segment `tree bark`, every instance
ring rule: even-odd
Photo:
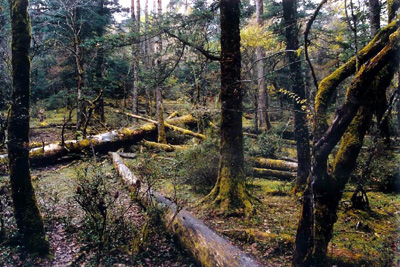
[[[259,129],[264,131],[269,130],[271,126],[268,110],[269,103],[268,98],[268,94],[265,81],[264,67],[263,56],[263,47],[256,47],[257,72],[258,96],[257,118],[258,116]],[[256,18],[258,26],[261,27],[263,26],[263,21],[262,17],[263,13],[263,0],[256,0]]]
[[[295,122],[295,127],[294,129],[297,149],[298,167],[297,172],[296,189],[297,193],[303,191],[306,185],[311,165],[311,160],[309,140],[309,135],[307,119],[307,114],[302,108],[303,105],[300,101],[294,100]],[[296,0],[283,0],[283,18],[284,16],[286,30],[285,31],[287,45],[286,49],[295,51],[299,49],[297,22],[297,7]],[[290,67],[290,78],[292,85],[292,91],[302,100],[306,99],[305,89],[302,75],[300,59],[296,52],[288,52],[288,56]]]
[[[221,90],[220,94],[221,108],[220,145],[220,154],[217,181],[213,189],[203,201],[209,201],[222,213],[226,215],[248,215],[252,212],[253,208],[250,197],[247,192],[245,186],[245,175],[244,168],[242,118],[242,101],[243,95],[240,78],[241,66],[239,19],[240,17],[239,0],[220,0],[221,50]]]
[[[201,221],[196,218],[184,209],[176,213],[177,208],[176,205],[156,191],[151,190],[150,196],[152,200],[147,202],[145,193],[140,199],[141,203],[147,207],[150,203],[154,203],[166,210],[162,217],[164,224],[167,230],[178,238],[180,242],[192,255],[194,259],[198,262],[199,266],[210,267],[218,266],[225,267],[259,267],[260,265],[228,241],[214,232]],[[114,166],[119,174],[127,185],[137,187],[137,184],[143,184],[139,180],[125,165],[120,157],[115,153],[110,153],[112,157]],[[141,185],[141,193],[148,192],[146,185]]]
[[[28,12],[29,0],[12,0],[11,15],[12,39],[11,49],[12,51],[12,72],[13,84],[11,113],[10,113],[8,129],[9,140],[8,144],[9,166],[10,179],[15,219],[24,244],[25,244],[28,250],[44,255],[48,254],[49,250],[49,244],[45,236],[44,225],[37,202],[34,190],[31,181],[29,161],[29,139],[30,75],[30,58],[29,53],[31,38],[30,18]]]

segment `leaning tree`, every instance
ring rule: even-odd
[[[345,186],[353,169],[362,146],[364,137],[371,120],[372,112],[376,112],[377,96],[387,89],[399,65],[400,25],[400,20],[398,19],[378,32],[374,39],[355,56],[320,82],[315,102],[314,134],[311,170],[301,207],[300,218],[296,236],[293,266],[323,266],[327,264],[326,258],[328,245],[332,237],[333,227],[337,219],[337,210]],[[354,73],[357,73],[347,91],[345,102],[337,112],[333,120],[329,121],[328,107],[331,99],[339,84]],[[334,158],[332,169],[328,169],[328,158],[339,141],[341,141],[339,149]],[[359,72],[356,72],[358,63],[360,67]]]

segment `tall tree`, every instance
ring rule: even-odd
[[[217,181],[213,189],[204,201],[211,201],[223,214],[233,214],[237,215],[248,214],[252,211],[253,207],[251,202],[251,198],[248,194],[245,187],[245,175],[244,168],[242,118],[242,102],[243,94],[241,84],[241,64],[240,41],[240,27],[239,29],[240,15],[240,0],[220,0],[221,57],[220,63],[221,71],[221,89],[220,93],[221,109],[220,144],[220,154]]]
[[[167,143],[164,122],[164,115],[163,104],[162,87],[162,83],[161,85],[159,81],[156,89],[156,109],[158,125],[158,142],[161,143]],[[162,56],[161,58],[162,46],[162,36],[160,35],[159,34],[157,46],[157,51],[159,54],[157,60],[157,66],[160,71],[161,69],[161,64]],[[158,0],[157,3],[157,9],[158,19],[161,20],[162,18],[162,0]]]
[[[258,94],[258,98],[257,109],[258,109],[257,114],[259,125],[258,125],[261,130],[269,130],[271,127],[268,111],[268,94],[265,81],[264,67],[263,56],[263,47],[259,46],[256,49],[257,73]],[[256,18],[258,27],[263,27],[263,17],[262,19],[263,11],[263,0],[256,0]]]
[[[97,51],[95,76],[96,78],[96,87],[95,91],[100,98],[98,99],[98,103],[95,110],[96,114],[100,116],[100,120],[105,123],[104,104],[102,93],[104,89],[103,88],[104,63],[105,57],[104,53],[105,53],[104,49],[101,45]],[[104,0],[97,0],[97,12],[99,19],[98,24],[96,28],[97,34],[98,37],[102,37],[105,32],[105,19],[104,21],[105,9]]]
[[[138,54],[138,45],[134,44],[133,46],[132,44],[132,63],[131,67],[132,79],[131,78],[132,84],[132,110],[133,114],[138,114],[138,82],[137,84],[138,78],[138,67],[139,63]],[[140,23],[140,6],[141,5],[137,6],[137,14],[135,14],[135,0],[131,0],[131,14],[132,28],[134,32],[138,34],[139,33]]]
[[[29,165],[29,123],[30,91],[30,57],[29,53],[31,40],[30,21],[28,10],[29,0],[13,0],[11,7],[12,43],[12,77],[13,81],[11,114],[10,114],[8,130],[9,139],[8,146],[9,168],[11,186],[14,212],[18,228],[22,236],[23,241],[29,250],[42,254],[47,254],[49,250],[49,245],[46,239],[45,234],[43,221],[39,210],[31,180]]]
[[[290,71],[290,78],[292,90],[301,100],[306,99],[305,88],[302,73],[300,59],[296,51],[299,47],[297,19],[297,0],[282,0],[283,10],[283,14],[285,25],[286,46],[288,56]],[[299,101],[294,100],[295,122],[295,127],[294,131],[295,135],[297,150],[298,165],[296,187],[296,191],[302,191],[305,187],[309,173],[311,161],[309,139],[309,133],[307,123],[307,115],[302,108],[303,104]]]

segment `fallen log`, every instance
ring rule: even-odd
[[[259,230],[251,228],[247,229],[231,229],[223,230],[222,233],[230,237],[234,238],[238,240],[244,241],[248,243],[252,243],[256,241],[258,242],[262,242],[266,243],[273,240],[277,240],[282,241],[288,244],[292,244],[294,240],[292,239],[294,238],[289,235],[285,234],[280,234],[263,232]]]
[[[294,172],[285,171],[269,169],[259,168],[252,168],[253,174],[254,177],[259,177],[268,178],[272,177],[284,180],[294,180],[292,179],[296,178],[296,173]]]
[[[294,162],[272,159],[257,157],[253,157],[252,160],[256,167],[260,168],[277,170],[290,171],[297,171],[297,168],[298,164]]]
[[[167,121],[165,121],[164,124],[166,128],[179,132],[185,135],[188,135],[204,140],[206,139],[206,136],[202,134],[196,133],[192,131],[179,127],[176,126],[172,124]],[[114,110],[115,112],[119,114],[123,114],[130,117],[137,119],[143,120],[158,125],[158,122],[154,120],[146,118],[142,116],[117,110]]]
[[[184,150],[188,148],[188,146],[181,145],[177,145],[165,144],[143,140],[142,143],[145,147],[153,149],[158,149],[163,150],[167,152],[180,151]]]
[[[178,111],[174,111],[174,112],[170,114],[167,118],[167,120],[170,119],[177,117],[179,114],[179,112]]]
[[[168,231],[177,237],[182,245],[190,252],[199,265],[206,267],[212,267],[216,266],[223,267],[256,267],[261,266],[255,261],[238,248],[234,246],[227,240],[217,234],[209,228],[201,221],[197,219],[185,209],[181,210],[176,214],[177,209],[176,205],[156,191],[150,191],[151,202],[154,203],[165,210],[163,217],[164,224]],[[139,180],[125,165],[120,157],[115,153],[110,153],[112,157],[114,166],[124,182],[130,185],[137,185]],[[149,205],[150,201],[144,200],[144,196],[140,199],[143,205]],[[142,186],[140,192],[148,192],[148,189]]]
[[[134,159],[138,156],[137,155],[133,153],[117,152],[118,155],[123,158]]]
[[[126,146],[134,144],[146,138],[150,138],[151,139],[157,136],[157,126],[153,123],[149,123],[135,128],[126,128],[116,131],[107,132],[102,134],[95,135],[82,140],[73,140],[65,141],[64,147],[59,143],[50,144],[43,147],[35,148],[30,150],[30,161],[31,165],[40,165],[49,164],[69,154],[81,154],[89,151],[90,154],[92,146],[96,152],[105,152],[118,149],[122,146]],[[191,123],[195,120],[193,116],[188,115],[181,117],[175,118],[168,121],[169,124],[185,124],[186,122]],[[0,166],[7,163],[7,154],[0,155]]]

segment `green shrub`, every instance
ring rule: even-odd
[[[244,142],[245,152],[250,156],[256,156],[268,158],[278,158],[280,153],[281,153],[281,149],[282,145],[281,138],[276,132],[270,131],[268,132],[263,132],[262,134],[258,135],[257,139],[253,139],[245,136]]]
[[[93,164],[93,166],[83,168],[77,172],[76,187],[74,197],[75,201],[85,214],[83,221],[85,225],[83,235],[86,240],[98,253],[96,258],[102,258],[108,252],[122,250],[125,245],[130,243],[134,235],[136,229],[129,215],[129,211],[134,203],[128,196],[121,197],[125,194],[124,191],[116,181],[116,177],[110,173],[105,173],[99,164]]]
[[[56,94],[49,97],[46,104],[46,109],[48,110],[52,110],[65,107],[70,103],[73,103],[74,96],[72,93],[64,91],[61,91]]]
[[[179,169],[179,175],[181,178],[183,183],[187,184],[192,185],[194,190],[198,192],[208,192],[215,184],[217,177],[218,173],[219,147],[219,142],[215,139],[209,138],[200,144],[193,147],[187,150],[180,154],[178,158],[180,168]]]

